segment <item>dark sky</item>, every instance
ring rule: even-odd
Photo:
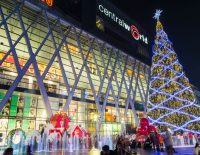
[[[114,4],[121,10],[129,16],[146,30],[150,37],[153,42],[155,34],[155,27],[156,21],[152,18],[154,13],[156,9],[162,9],[163,11],[162,16],[161,14],[160,21],[162,22],[165,31],[168,35],[169,40],[172,42],[176,53],[178,54],[179,61],[183,66],[185,72],[191,83],[200,88],[200,2],[197,0],[191,0],[187,1],[181,0],[109,0]],[[151,53],[152,55],[152,51],[148,51]],[[152,41],[151,44],[152,47]]]

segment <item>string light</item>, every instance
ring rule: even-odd
[[[157,19],[156,36],[155,43],[152,50],[153,54],[151,72],[151,78],[149,91],[148,106],[148,117],[151,122],[157,125],[160,130],[162,125],[167,125],[175,131],[182,130],[200,134],[200,123],[197,122],[200,121],[200,117],[198,116],[198,112],[200,112],[200,106],[195,104],[196,100],[188,79],[184,74],[182,65],[178,61],[177,55],[172,47],[172,43],[168,39],[168,37],[164,30],[162,25],[159,19],[161,10],[157,10],[157,11],[154,17]]]

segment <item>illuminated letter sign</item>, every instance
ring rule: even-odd
[[[99,10],[102,12],[104,12],[103,7],[102,5],[99,5]]]
[[[44,3],[50,7],[52,7],[53,6],[54,0],[39,0],[43,3]]]
[[[138,29],[133,25],[131,27],[131,33],[134,39],[135,38],[137,40],[139,40],[140,36]]]
[[[98,7],[99,12],[105,16],[110,19],[118,25],[124,29],[128,31],[132,34],[132,37],[136,40],[140,40],[147,44],[148,44],[148,40],[147,37],[141,34],[140,33],[138,29],[135,25],[130,26],[127,22],[126,20],[119,16],[109,9],[102,4],[99,4]]]

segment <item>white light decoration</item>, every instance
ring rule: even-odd
[[[21,140],[21,137],[19,133],[15,133],[12,140],[13,144],[19,144]]]
[[[163,11],[158,9],[157,9],[155,13],[153,18],[159,20],[159,18],[161,14]]]

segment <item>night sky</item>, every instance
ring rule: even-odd
[[[151,41],[154,41],[155,31],[155,27],[156,21],[152,18],[156,9],[162,9],[163,11],[162,16],[161,14],[160,20],[162,23],[165,31],[168,35],[169,40],[172,42],[176,53],[178,54],[179,61],[182,65],[187,77],[189,78],[191,84],[196,85],[200,90],[200,2],[191,0],[190,1],[172,0],[136,0],[138,1],[132,0],[109,0],[130,17],[144,28],[150,37]],[[151,46],[152,46],[153,42],[150,42]],[[149,51],[151,55],[152,55],[152,51]]]

